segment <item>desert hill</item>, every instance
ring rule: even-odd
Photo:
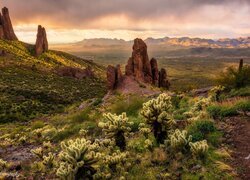
[[[91,98],[97,98],[101,96],[105,93],[104,78],[104,68],[90,61],[82,59],[66,53],[57,51],[48,51],[39,56],[35,56],[35,46],[18,41],[10,41],[1,39],[0,44],[1,53],[0,60],[0,95],[1,99],[0,112],[0,116],[1,122],[26,120],[32,118],[39,116],[37,115],[52,113],[60,111],[65,107],[76,102]]]

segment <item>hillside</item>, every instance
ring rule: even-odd
[[[38,116],[39,115],[57,112],[63,110],[63,108],[76,102],[80,102],[87,99],[102,97],[106,91],[104,87],[104,68],[90,61],[79,58],[69,54],[57,51],[49,51],[38,57],[34,57],[34,46],[18,41],[14,41],[0,40],[0,49],[3,50],[0,60],[0,95],[1,99],[0,110],[0,116],[1,122],[27,120]],[[94,75],[93,77],[86,77],[79,79],[71,77],[60,75],[59,70],[67,67],[79,69],[83,69],[90,68]]]

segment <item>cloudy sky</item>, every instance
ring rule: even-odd
[[[73,42],[88,38],[119,38],[130,40],[139,37],[143,38],[150,37],[158,38],[167,36],[172,37],[176,37],[187,36],[194,37],[211,38],[215,39],[220,38],[250,36],[250,0],[2,0],[2,5],[8,7],[17,36],[22,40],[28,42],[34,42],[35,38],[37,25],[40,24],[46,27],[50,43]]]

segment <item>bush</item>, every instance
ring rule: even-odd
[[[204,139],[207,139],[207,136],[211,133],[216,131],[216,129],[213,122],[208,120],[199,120],[201,121],[197,121],[193,122],[190,126],[189,124],[188,130],[188,134],[192,136],[192,140],[193,142],[198,141],[200,141]]]
[[[248,85],[250,85],[250,66],[246,65],[239,68],[239,69],[234,67],[230,67],[218,77],[217,81],[222,85],[230,89],[233,88],[239,88],[244,87]]]
[[[135,96],[131,96],[128,100],[120,100],[116,103],[111,106],[111,112],[116,114],[120,114],[124,112],[128,113],[127,114],[127,116],[136,116],[138,115],[138,111],[142,108],[142,105],[144,102],[145,101],[144,98],[139,97]]]
[[[219,104],[212,105],[207,108],[208,113],[214,118],[222,118],[232,116],[239,115],[242,110],[243,114],[245,112],[250,111],[250,102],[247,100],[241,100],[237,102],[232,104],[227,105]]]

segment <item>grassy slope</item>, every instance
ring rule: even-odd
[[[73,103],[96,97],[101,97],[105,94],[104,81],[103,77],[104,73],[103,67],[89,61],[81,59],[66,53],[55,51],[49,51],[38,57],[33,56],[34,52],[34,47],[31,45],[16,41],[13,42],[0,40],[0,49],[4,49],[8,52],[7,56],[0,57],[0,118],[2,122],[17,120],[25,120],[36,117],[37,115],[51,113],[59,111],[64,107]],[[90,66],[96,75],[96,78],[89,78],[78,80],[67,77],[61,77],[53,73],[54,69],[63,66],[69,66],[83,69]]]

